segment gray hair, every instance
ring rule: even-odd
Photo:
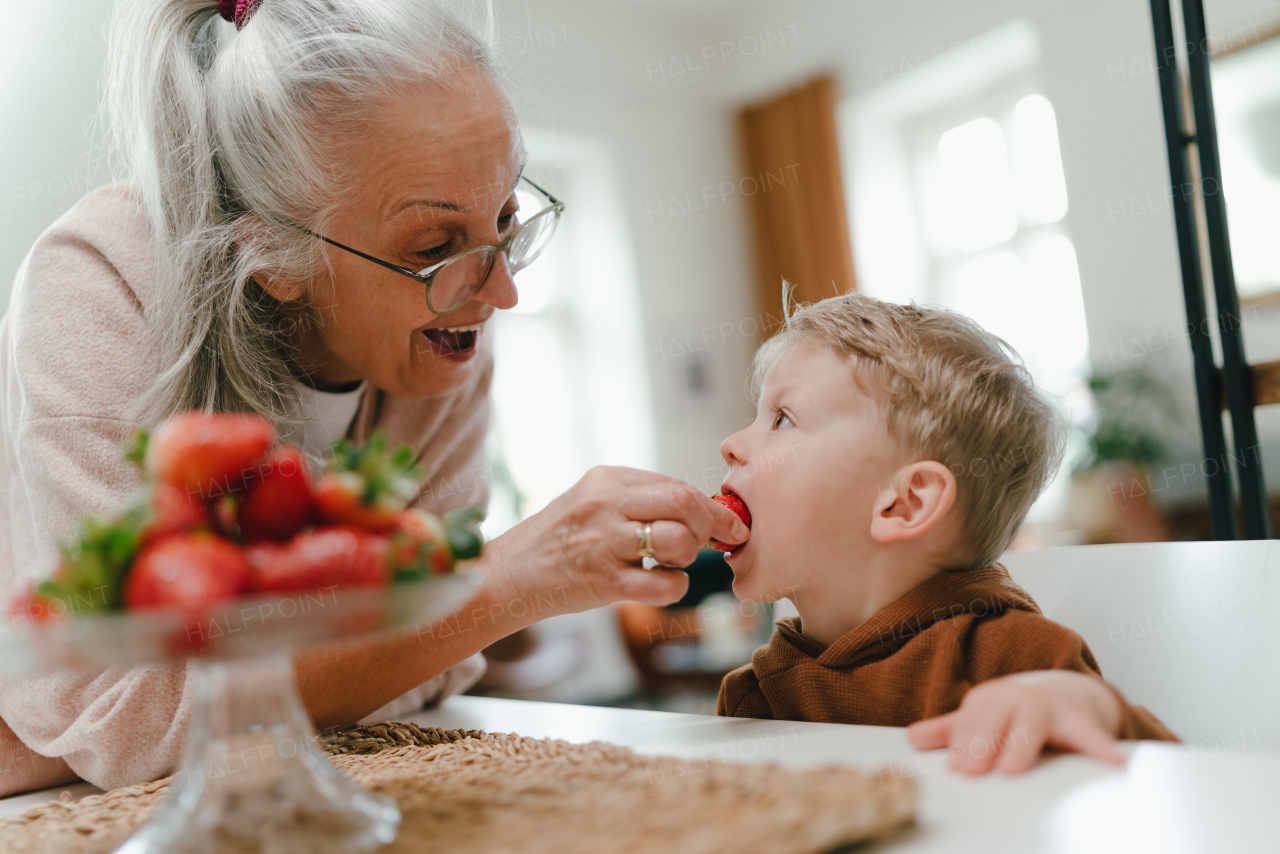
[[[158,370],[154,384],[134,406],[133,418],[150,427],[177,411],[192,408],[256,412],[287,424],[295,395],[280,305],[258,285],[254,275],[310,281],[326,269],[321,243],[290,224],[322,233],[357,176],[351,165],[336,162],[322,141],[328,132],[351,127],[401,86],[444,81],[467,64],[500,81],[494,59],[492,14],[440,0],[265,0],[239,33],[218,14],[216,0],[119,0],[110,22],[106,112],[120,174],[138,192],[149,216],[154,245],[157,292],[147,305],[147,352]]]

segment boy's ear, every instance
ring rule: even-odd
[[[948,467],[935,461],[920,461],[904,467],[895,473],[888,488],[882,491],[873,508],[870,530],[871,537],[882,543],[898,542],[920,536],[935,528],[947,515],[956,501],[957,487],[954,475]]]

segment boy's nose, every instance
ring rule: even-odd
[[[729,466],[745,465],[747,461],[745,446],[745,431],[739,431],[726,438],[722,443],[720,449],[722,457]]]

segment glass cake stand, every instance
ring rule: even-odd
[[[0,668],[29,676],[70,671],[88,672],[145,664],[189,664],[194,685],[193,708],[183,761],[171,781],[168,796],[149,821],[120,847],[116,854],[179,854],[316,852],[322,854],[363,851],[392,841],[401,820],[394,800],[368,792],[333,767],[320,745],[297,691],[290,651],[295,646],[328,641],[362,641],[387,632],[407,631],[458,611],[475,593],[481,573],[474,571],[382,588],[326,589],[298,593],[245,597],[223,603],[196,616],[168,610],[102,615],[72,615],[44,621],[0,622]]]

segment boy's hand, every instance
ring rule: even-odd
[[[1123,712],[1118,700],[1101,679],[1077,672],[1056,670],[1014,674],[981,683],[967,692],[959,709],[948,714],[915,723],[908,728],[908,738],[917,749],[950,749],[953,770],[972,775],[984,774],[995,768],[1007,774],[1022,773],[1035,765],[1044,746],[1079,752],[1116,766],[1125,760],[1114,745]]]

